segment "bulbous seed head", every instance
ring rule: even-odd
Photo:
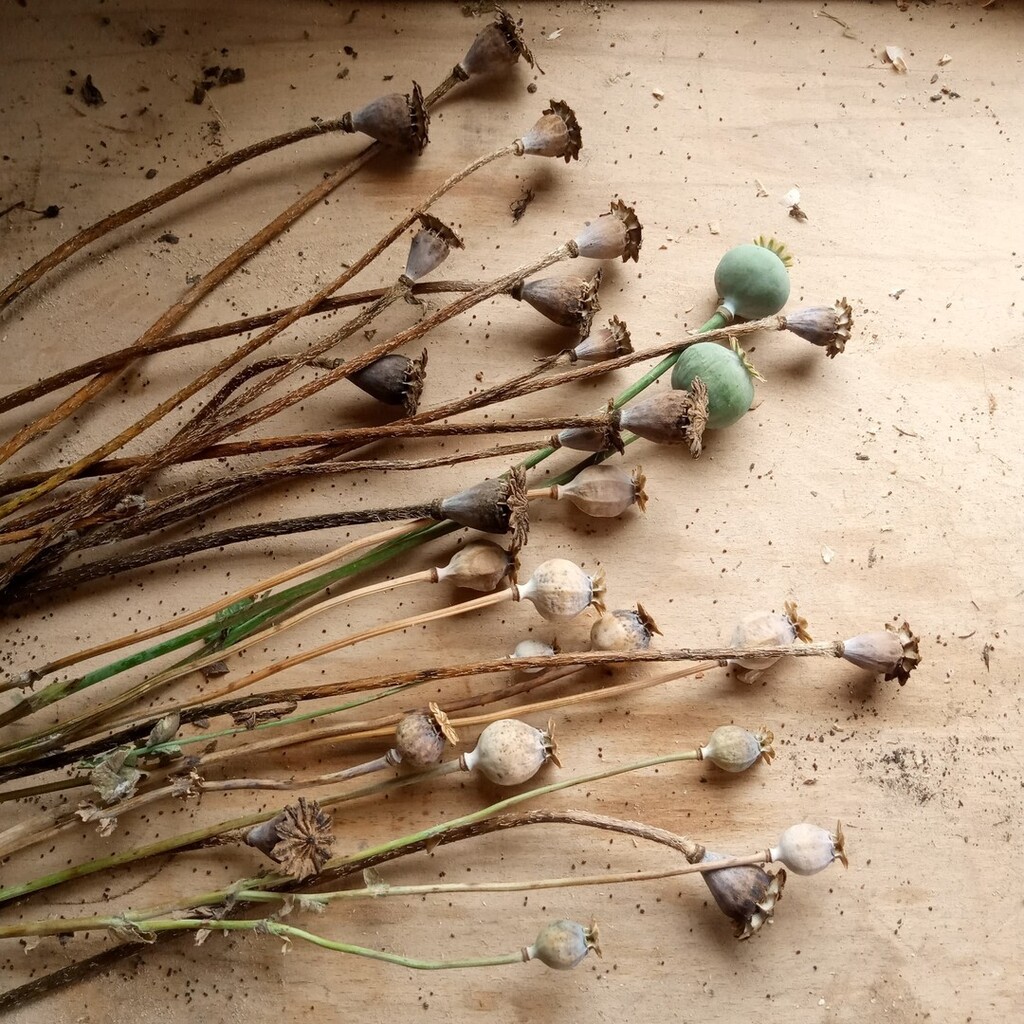
[[[519,141],[524,154],[546,157],[563,158],[567,164],[573,159],[578,159],[578,154],[582,146],[581,128],[572,108],[562,101],[550,100],[550,107],[544,110],[541,117]]]
[[[570,362],[583,361],[596,362],[608,360],[632,353],[633,349],[629,332],[625,323],[614,315],[608,322],[607,326],[591,333],[574,347],[564,351]]]
[[[542,657],[559,653],[559,647],[556,639],[552,640],[551,645],[539,641],[527,639],[519,642],[510,657],[514,659]],[[526,674],[533,674],[541,672],[543,668],[526,668],[519,670]]]
[[[661,635],[661,630],[638,601],[635,611],[631,609],[618,610],[601,616],[594,624],[591,631],[591,649],[598,651],[624,651],[649,649],[654,634]]]
[[[780,837],[777,845],[770,849],[768,859],[782,863],[787,868],[801,875],[812,875],[826,868],[837,858],[847,867],[848,863],[841,823],[837,823],[835,833],[807,822],[788,827]]]
[[[437,503],[437,517],[450,519],[462,525],[485,532],[499,534],[508,532],[512,534],[512,549],[517,550],[525,544],[529,529],[528,499],[526,495],[525,473],[521,467],[514,467],[507,475],[479,483]]]
[[[506,550],[492,541],[472,541],[457,551],[446,565],[435,570],[438,581],[448,581],[457,586],[482,592],[493,592],[507,576],[511,575],[515,561]]]
[[[604,575],[600,571],[592,577],[573,562],[558,558],[548,560],[540,564],[526,583],[516,587],[518,600],[527,600],[533,603],[539,614],[548,621],[559,621],[573,619],[591,605],[603,612]]]
[[[421,226],[411,241],[404,276],[409,283],[416,282],[434,270],[445,261],[453,248],[464,249],[464,242],[450,227],[432,215],[420,212],[418,216]]]
[[[720,909],[736,923],[735,936],[742,941],[757,933],[764,923],[772,920],[775,904],[781,899],[787,874],[783,868],[773,874],[759,867],[750,865],[705,872],[702,876]],[[706,863],[727,859],[722,855],[707,850],[700,861]]]
[[[397,754],[396,761],[420,769],[429,767],[440,762],[447,743],[458,744],[458,736],[443,711],[436,704],[430,703],[427,710],[414,712],[403,717],[396,727],[393,753]]]
[[[597,297],[603,273],[598,269],[590,278],[584,278],[577,275],[543,278],[531,281],[521,281],[512,288],[509,294],[512,298],[526,302],[547,318],[558,325],[576,329],[582,337],[588,335],[594,315],[601,307]]]
[[[708,416],[707,389],[699,377],[694,377],[689,391],[679,390],[663,391],[634,403],[630,403],[621,410],[620,426],[656,443],[675,444],[687,444],[694,459],[700,456],[702,449],[702,439]]]
[[[422,92],[418,84],[413,81],[413,93],[404,95],[396,93],[380,97],[354,112],[342,116],[342,130],[361,132],[392,148],[402,149],[414,154],[422,153],[428,141],[429,116],[424,104]]]
[[[828,356],[832,358],[845,351],[845,347],[850,338],[852,326],[852,308],[844,296],[831,307],[809,307],[781,317],[784,328],[817,346],[825,348]]]
[[[913,633],[908,623],[904,622],[898,629],[888,627],[883,631],[859,635],[843,642],[842,658],[860,667],[876,674],[882,674],[886,680],[897,679],[902,687],[921,660],[919,650],[919,637]]]
[[[495,4],[496,21],[488,25],[477,35],[458,67],[466,76],[483,75],[502,72],[514,65],[520,56],[532,67],[536,64],[535,58],[524,41],[521,32],[521,20],[518,24],[506,11]]]
[[[706,745],[700,749],[701,758],[709,760],[722,770],[732,773],[741,773],[762,759],[767,765],[775,755],[772,732],[762,725],[755,733],[736,725],[724,725],[715,729]]]
[[[621,257],[622,262],[637,261],[642,243],[642,227],[633,208],[618,200],[611,203],[609,212],[586,226],[575,238],[581,256],[594,259],[613,259]]]
[[[569,484],[553,486],[553,491],[557,500],[568,499],[579,509],[588,515],[601,518],[617,517],[635,503],[645,512],[647,497],[644,487],[647,479],[638,465],[630,475],[620,466],[605,463],[584,468]]]
[[[796,602],[785,602],[784,612],[764,611],[752,613],[737,623],[732,636],[732,646],[747,647],[782,646],[792,644],[798,639],[808,643],[811,639],[806,629],[807,621],[798,615]],[[769,668],[777,662],[779,658],[741,658],[729,660],[737,679],[743,682],[753,683]]]
[[[385,355],[350,375],[351,382],[377,400],[389,405],[402,406],[407,415],[415,415],[424,383],[427,354],[425,349],[419,359],[414,360],[397,353]]]
[[[599,931],[597,925],[593,922],[587,927],[572,921],[560,920],[551,923],[541,930],[533,944],[523,949],[523,961],[537,959],[549,967],[560,970],[569,970],[578,965],[592,949],[600,958]]]
[[[481,734],[474,749],[460,758],[462,769],[468,771],[478,771],[495,784],[506,786],[516,786],[531,779],[549,759],[560,767],[551,722],[545,732],[517,719],[502,719],[488,725]]]

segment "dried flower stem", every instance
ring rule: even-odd
[[[316,120],[311,125],[262,140],[223,156],[147,197],[101,219],[60,244],[53,250],[21,273],[0,292],[0,311],[7,306],[32,285],[75,253],[105,235],[158,208],[243,163],[294,143],[340,130],[342,118],[324,121]]]

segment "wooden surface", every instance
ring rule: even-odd
[[[436,208],[467,240],[441,275],[489,279],[545,252],[620,196],[635,204],[646,229],[639,266],[607,266],[602,313],[626,319],[638,347],[684,336],[714,311],[713,267],[727,247],[763,233],[786,239],[796,255],[790,308],[849,297],[857,320],[848,352],[833,361],[790,335],[756,339],[762,405],[732,429],[712,436],[700,462],[645,444],[627,452],[649,477],[650,510],[602,524],[560,506],[537,506],[523,568],[558,554],[607,571],[612,608],[642,600],[663,629],[662,645],[727,641],[739,616],[796,598],[817,640],[847,636],[906,618],[922,637],[923,665],[903,690],[835,661],[782,664],[760,685],[745,688],[720,671],[615,705],[595,703],[555,714],[564,767],[544,780],[693,745],[727,720],[775,730],[778,761],[737,778],[687,764],[601,783],[543,801],[661,824],[728,852],[757,851],[795,820],[845,824],[851,867],[790,881],[772,928],[740,945],[699,880],[353,904],[301,923],[336,938],[426,957],[515,950],[551,918],[599,919],[606,954],[565,975],[531,965],[425,975],[250,936],[167,942],[127,965],[10,1016],[10,1021],[282,1020],[593,1020],[1000,1021],[1023,1004],[1016,855],[1021,841],[1021,545],[1022,131],[1020,7],[829,3],[854,36],[807,4],[533,4],[517,9],[545,76],[520,64],[505,85],[461,86],[436,112],[423,158],[378,160],[224,285],[188,323],[200,325],[299,299],[361,251],[448,173],[526,130],[551,96],[572,103],[584,128],[580,162],[504,161],[478,174]],[[460,4],[27,3],[0,10],[0,204],[61,205],[54,221],[15,211],[0,220],[0,280],[5,281],[79,227],[241,144],[356,107],[385,90],[439,82],[485,22]],[[317,140],[248,165],[81,254],[0,317],[3,390],[131,341],[201,272],[362,144],[348,137]],[[235,548],[13,613],[3,624],[3,663],[13,671],[195,606],[342,543],[337,531]],[[508,879],[668,865],[670,852],[553,825],[439,850],[386,868],[388,882]],[[431,335],[427,404],[499,381],[569,340],[524,306],[499,298]],[[290,684],[506,653],[522,637],[556,633],[527,607],[511,606],[366,645],[280,677]],[[136,907],[252,872],[256,851],[226,849],[70,885],[0,912],[2,922]],[[25,451],[21,469],[80,456],[206,366],[223,341],[143,363],[67,427]],[[225,523],[437,496],[504,468],[490,462],[427,475],[344,478],[269,491],[209,521]],[[126,821],[108,840],[84,828],[0,865],[4,884],[273,801],[217,794]],[[338,849],[353,849],[482,805],[498,792],[460,779],[337,815]],[[451,595],[419,586],[315,622],[244,665],[389,616],[442,606]],[[0,950],[4,990],[105,946],[93,936]],[[283,429],[383,420],[368,397],[337,387],[281,419]],[[516,405],[517,415],[595,409],[636,375],[631,371]],[[300,751],[245,767],[264,774],[327,770],[378,749]],[[189,103],[193,80],[207,64],[244,66],[246,80]],[[401,243],[362,279],[367,287],[393,280],[405,261]],[[451,543],[439,543],[392,568],[398,573],[444,561]],[[107,100],[97,109],[64,92],[89,73]],[[587,618],[556,630],[565,648],[585,646]],[[796,184],[809,219],[798,224],[778,199]],[[879,57],[886,45],[903,46],[910,72],[900,76]],[[312,322],[274,346],[290,352],[325,328]],[[508,208],[527,184],[537,197],[516,227]],[[398,330],[418,314],[402,305],[378,329]],[[4,821],[18,821],[32,806],[1,804]],[[5,436],[27,419],[20,412],[2,418]],[[156,46],[141,45],[145,28],[164,32]]]

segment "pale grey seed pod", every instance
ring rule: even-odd
[[[783,868],[772,874],[757,866],[747,865],[706,872],[702,876],[718,906],[736,925],[735,936],[741,940],[747,939],[759,931],[764,924],[771,921],[775,905],[781,898],[786,880],[786,872]],[[699,862],[707,863],[727,859],[724,855],[706,850]]]
[[[403,279],[409,284],[418,281],[434,270],[445,261],[453,248],[464,249],[464,242],[450,227],[432,215],[419,212],[418,217],[421,223],[421,227],[412,238]]]
[[[591,631],[591,648],[596,651],[625,651],[649,649],[654,634],[662,635],[653,619],[638,601],[636,610],[625,609],[603,614],[593,625]]]
[[[539,614],[548,621],[562,621],[574,618],[592,605],[599,613],[603,611],[604,575],[602,570],[591,576],[573,562],[557,558],[548,560],[540,564],[525,584],[514,586],[516,600],[527,600],[533,603]]]
[[[622,454],[625,449],[619,430],[620,413],[610,411],[606,423],[596,426],[564,428],[549,441],[550,446],[556,448],[565,448],[578,451],[599,452],[615,450]]]
[[[813,307],[802,309],[790,314],[781,315],[781,319],[785,328],[817,346],[825,348],[828,356],[832,358],[843,352],[850,337],[852,325],[852,309],[845,297],[836,301],[832,307]]]
[[[841,823],[837,823],[834,833],[810,823],[801,823],[789,827],[781,835],[776,846],[769,850],[769,859],[784,864],[787,868],[800,875],[812,875],[826,868],[837,858],[847,867],[848,863]]]
[[[624,263],[630,260],[637,261],[642,243],[642,227],[633,208],[619,200],[611,203],[609,212],[586,226],[575,238],[581,256],[594,259],[615,259],[620,257]]]
[[[557,766],[561,766],[557,756],[557,746],[553,738],[553,724],[549,722],[547,730],[540,730],[518,719],[502,719],[488,725],[480,735],[474,749],[460,757],[460,767],[467,772],[478,771],[493,783],[504,786],[515,786],[530,780],[548,760]]]
[[[578,159],[578,154],[582,146],[581,128],[574,112],[566,103],[556,100],[550,100],[550,107],[544,110],[541,117],[519,141],[524,154],[546,157],[563,158],[567,164],[573,159]]]
[[[145,746],[154,746],[167,743],[175,737],[179,731],[181,722],[180,713],[176,711],[162,717],[153,727],[146,739]]]
[[[755,733],[736,725],[723,725],[714,730],[707,744],[699,750],[701,759],[709,760],[722,770],[732,773],[741,773],[762,759],[767,765],[775,755],[772,732],[762,726]]]
[[[753,613],[738,622],[732,634],[732,647],[758,647],[790,645],[799,640],[809,642],[811,638],[807,630],[807,621],[798,615],[796,602],[785,602],[784,612],[762,611]],[[779,658],[742,658],[730,659],[737,679],[743,682],[753,683],[769,668],[777,662]]]
[[[395,736],[395,746],[389,751],[388,758],[393,764],[402,763],[417,769],[424,769],[440,763],[447,743],[456,745],[460,739],[442,710],[432,702],[426,710],[413,712],[403,717],[396,727]]]
[[[579,510],[592,517],[611,518],[619,516],[634,504],[638,505],[641,511],[646,511],[647,495],[645,491],[646,478],[640,466],[636,467],[630,475],[620,466],[602,463],[584,468],[569,484],[551,486],[551,495],[557,500],[568,499]]]
[[[519,642],[510,656],[512,659],[542,657],[559,653],[559,647],[556,639],[552,640],[551,645],[535,640],[528,639]],[[519,670],[527,674],[533,674],[541,672],[543,668],[528,668]]]
[[[599,929],[594,921],[587,927],[572,921],[560,920],[551,923],[541,930],[533,944],[523,949],[523,961],[538,959],[547,966],[559,970],[569,970],[578,965],[592,949],[598,957],[602,955],[599,943]]]
[[[467,544],[454,553],[447,565],[434,570],[436,581],[448,581],[456,586],[481,592],[493,592],[506,577],[514,574],[516,560],[501,545],[481,539]]]
[[[565,350],[564,355],[571,364],[577,361],[598,362],[613,359],[633,352],[630,334],[625,323],[614,315],[608,322],[607,326],[594,331],[572,348]]]
[[[882,674],[886,680],[897,678],[901,686],[906,683],[911,673],[920,662],[919,639],[905,621],[899,629],[891,629],[860,635],[843,642],[842,658],[875,674]]]

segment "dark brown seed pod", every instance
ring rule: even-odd
[[[597,362],[613,359],[633,352],[630,335],[626,324],[615,315],[608,322],[607,326],[591,333],[574,347],[565,351],[563,355],[571,364],[578,361]]]
[[[581,128],[572,108],[562,101],[550,100],[550,107],[544,110],[541,117],[519,141],[523,154],[546,157],[563,158],[567,164],[578,157],[582,144]]]
[[[259,849],[279,864],[286,873],[300,880],[318,873],[329,857],[335,840],[332,830],[333,822],[331,816],[321,808],[317,801],[299,797],[296,804],[287,806],[280,814],[250,830],[245,837],[246,844]]]
[[[721,869],[702,873],[703,878],[720,909],[736,923],[735,936],[741,940],[747,939],[758,932],[764,924],[772,920],[775,904],[781,899],[787,875],[783,868],[773,875],[760,867],[749,865]],[[725,859],[724,855],[705,851],[702,857],[690,858],[691,863],[707,863]]]
[[[422,92],[418,84],[414,82],[412,94],[393,93],[378,98],[356,111],[344,114],[341,119],[341,130],[345,132],[361,132],[388,146],[419,155],[428,143],[429,115],[424,104]]]
[[[620,414],[616,411],[609,413],[607,423],[599,426],[566,428],[549,439],[550,446],[556,449],[560,447],[579,451],[600,452],[612,450],[624,453],[625,449],[620,432]]]
[[[591,323],[600,306],[598,295],[602,274],[600,270],[588,278],[572,275],[517,282],[510,293],[513,298],[527,303],[550,320],[559,325],[576,329],[583,336],[589,334]]]
[[[442,710],[435,703],[429,703],[427,710],[410,713],[401,720],[396,728],[394,747],[388,752],[388,759],[393,764],[401,763],[417,769],[424,769],[440,763],[447,743],[457,745],[460,739]]]
[[[621,411],[621,426],[654,443],[685,444],[689,447],[692,457],[698,458],[702,450],[702,438],[708,415],[708,400],[706,387],[699,377],[694,377],[689,391],[665,391],[627,406]]]
[[[828,356],[832,358],[843,352],[850,337],[852,325],[852,309],[845,297],[836,301],[833,307],[814,307],[803,309],[781,317],[784,328],[817,346],[825,348]]]
[[[649,649],[654,635],[661,635],[661,631],[653,619],[638,601],[635,611],[631,609],[623,609],[602,615],[594,624],[591,631],[591,648],[596,651],[624,651]]]
[[[465,56],[456,67],[456,77],[465,78],[475,75],[486,75],[505,72],[521,57],[532,67],[537,64],[521,33],[521,20],[518,24],[506,11],[496,5],[496,21],[485,27],[475,38]]]
[[[525,472],[519,467],[514,467],[506,476],[484,481],[439,502],[436,506],[436,518],[449,519],[463,526],[494,534],[512,533],[512,549],[517,550],[525,544],[529,529],[529,519]]]
[[[620,200],[611,202],[610,211],[586,226],[575,238],[581,256],[594,259],[613,259],[621,257],[622,261],[637,261],[642,243],[642,227],[633,208]]]
[[[426,213],[419,213],[418,217],[422,227],[417,231],[412,240],[404,274],[401,280],[410,285],[433,271],[445,261],[453,248],[464,249],[464,242],[451,228],[438,219]]]
[[[402,407],[407,416],[416,414],[424,383],[428,352],[424,350],[419,358],[414,360],[402,355],[394,353],[381,357],[360,370],[350,375],[351,382],[382,403]]]
[[[480,540],[469,543],[455,553],[447,565],[434,570],[436,581],[448,581],[459,587],[485,592],[493,592],[505,578],[514,574],[515,558],[511,553],[493,542]]]

